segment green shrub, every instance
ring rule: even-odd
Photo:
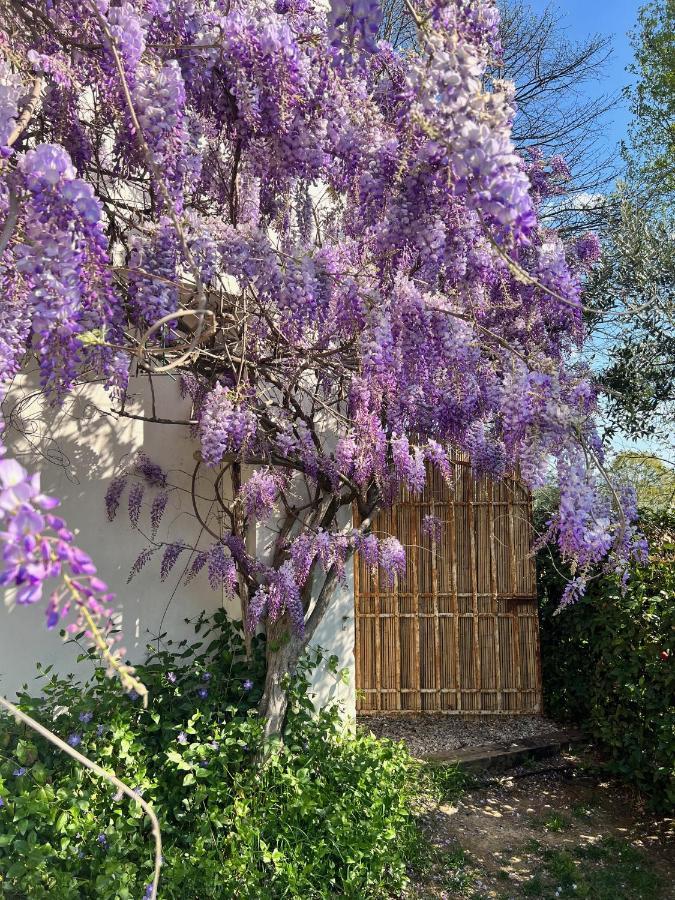
[[[650,540],[651,563],[633,571],[625,593],[616,577],[600,576],[590,582],[587,595],[575,605],[554,616],[562,590],[560,563],[546,551],[540,554],[539,562],[543,681],[546,709],[553,717],[585,726],[605,752],[611,769],[632,782],[658,806],[668,809],[675,805],[675,572],[672,535],[675,531],[675,516],[663,514],[646,517],[643,524]]]
[[[212,622],[197,622],[198,642],[157,652],[138,670],[151,695],[147,711],[123,694],[99,672],[84,686],[52,677],[39,699],[23,695],[19,706],[59,733],[143,794],[161,818],[165,858],[159,895],[163,898],[265,898],[378,897],[399,890],[405,881],[405,860],[417,834],[410,808],[412,761],[401,746],[360,734],[344,733],[336,709],[326,709],[316,716],[307,693],[310,665],[307,661],[293,684],[286,741],[261,766],[262,724],[255,711],[263,676],[263,649],[256,643],[252,662],[245,661],[240,636],[221,614]],[[97,898],[142,898],[152,873],[152,839],[140,808],[25,728],[6,717],[0,720],[0,895],[16,898]]]

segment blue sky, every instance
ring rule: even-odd
[[[613,55],[607,66],[606,78],[595,86],[589,86],[589,93],[611,93],[621,90],[632,78],[625,70],[633,57],[627,32],[636,24],[638,9],[642,4],[641,0],[528,0],[535,11],[543,11],[548,5],[557,8],[561,14],[561,27],[565,28],[570,39],[581,41],[590,34],[600,33],[611,38],[614,49]],[[626,105],[622,104],[604,124],[608,144],[615,145],[626,136],[630,116]]]
[[[636,25],[638,10],[645,0],[528,0],[529,5],[537,12],[543,11],[548,5],[560,10],[560,24],[566,31],[570,39],[581,41],[589,35],[599,33],[611,37],[614,53],[608,63],[604,80],[588,87],[588,91],[591,96],[601,93],[612,93],[621,91],[633,78],[625,69],[634,60],[628,32]],[[600,126],[605,133],[608,146],[616,146],[627,134],[628,125],[631,117],[626,102],[617,107]],[[673,461],[675,455],[674,447],[655,441],[630,441],[619,435],[614,441],[615,450],[631,450],[641,452],[651,452]]]

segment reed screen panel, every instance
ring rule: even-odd
[[[478,714],[538,712],[542,706],[535,573],[531,549],[531,498],[515,477],[498,481],[474,477],[469,461],[458,456],[454,462],[453,484],[448,486],[435,469],[422,495],[402,491],[398,501],[375,518],[374,529],[380,536],[395,535],[407,549],[407,572],[390,585],[384,572],[372,570],[357,556],[355,571],[357,708],[360,713],[413,711]],[[440,520],[439,534],[424,524],[428,515]]]

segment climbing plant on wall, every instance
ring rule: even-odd
[[[382,12],[378,0],[225,0],[7,1],[0,12],[1,270],[0,376],[5,387],[31,355],[39,365],[42,388],[56,404],[83,378],[100,378],[123,403],[131,363],[150,377],[172,374],[190,399],[200,444],[199,472],[210,472],[225,528],[193,563],[208,569],[210,582],[238,596],[249,631],[264,622],[268,634],[267,685],[260,705],[271,732],[281,727],[286,707],[284,680],[318,626],[353,551],[394,579],[405,567],[405,553],[395,537],[371,533],[371,516],[403,486],[419,491],[431,465],[450,478],[449,445],[470,452],[476,471],[498,476],[518,464],[527,484],[536,488],[553,466],[561,491],[560,508],[546,526],[573,568],[563,603],[583,592],[588,568],[599,563],[620,571],[645,548],[635,531],[632,493],[606,476],[594,421],[596,395],[587,372],[572,360],[584,337],[581,285],[600,248],[589,236],[569,246],[537,220],[541,201],[565,191],[565,161],[531,150],[524,159],[514,150],[512,86],[497,80],[486,90],[483,74],[500,55],[497,12],[489,0],[410,0],[404,11],[415,38],[398,49],[378,39]],[[140,689],[108,624],[114,601],[33,477],[10,458],[0,463],[5,585],[17,587],[17,603],[38,603],[48,580],[59,584],[47,601],[47,625],[84,630],[128,688]],[[249,523],[276,516],[279,535],[269,561],[252,557],[245,539]],[[152,511],[157,523],[162,517],[162,471],[144,458],[139,469],[153,490]],[[157,577],[165,576],[185,548],[179,541],[164,549]],[[126,485],[112,483],[107,512],[114,516]],[[128,498],[132,521],[145,499],[138,484]],[[358,507],[360,528],[344,523],[354,503]],[[149,548],[141,548],[137,569],[153,562]]]

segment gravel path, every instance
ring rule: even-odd
[[[561,729],[553,722],[541,716],[468,716],[427,714],[423,715],[415,714],[406,715],[399,714],[390,716],[370,715],[359,717],[359,724],[368,729],[377,737],[384,737],[397,741],[404,740],[413,756],[423,756],[431,753],[469,747],[477,747],[493,743],[511,743],[538,735],[554,734]]]

